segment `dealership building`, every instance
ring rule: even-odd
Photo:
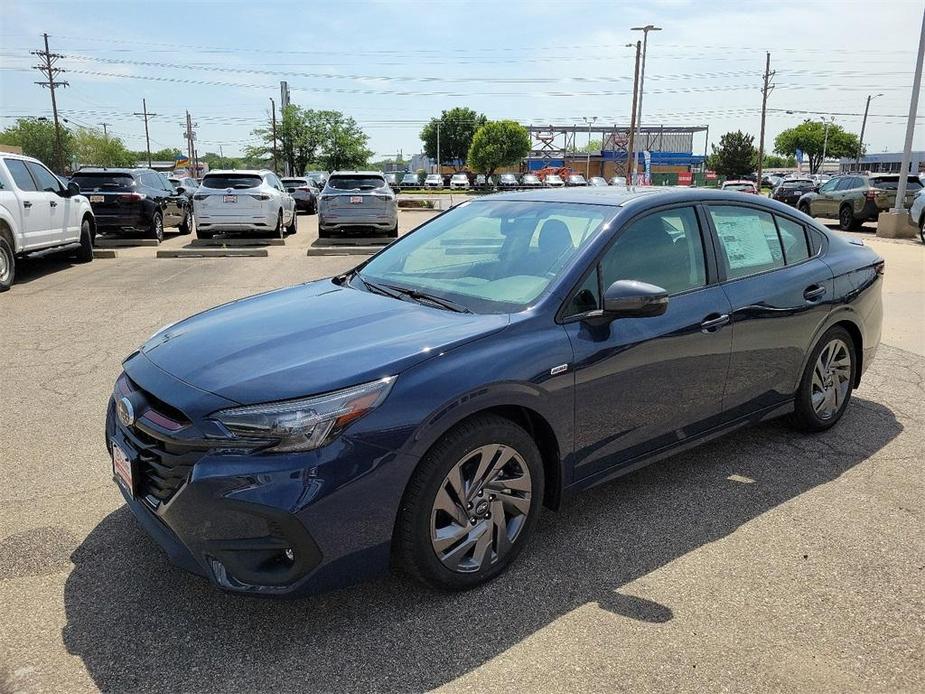
[[[899,173],[901,169],[902,152],[895,152],[891,153],[868,154],[861,157],[856,167],[854,157],[839,159],[839,172],[859,171],[868,171],[872,173]],[[909,172],[914,174],[925,173],[925,151],[912,151]]]
[[[534,171],[547,167],[559,167],[568,166],[583,173],[587,170],[589,176],[626,176],[631,156],[628,151],[629,139],[629,127],[620,125],[604,126],[536,126],[528,125],[532,146],[525,165],[527,170]],[[647,126],[637,129],[635,147],[638,163],[637,169],[641,174],[645,168],[645,151],[649,152],[651,173],[676,173],[700,170],[704,162],[708,130],[707,126]],[[601,149],[589,153],[579,151],[589,140],[602,142]],[[704,154],[695,154],[695,138],[697,150]]]

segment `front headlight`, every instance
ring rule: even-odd
[[[350,423],[370,412],[385,400],[395,380],[394,375],[376,381],[322,395],[301,399],[226,409],[215,413],[210,417],[219,422],[236,436],[269,444],[264,450],[275,452],[307,451],[320,447],[335,437]]]

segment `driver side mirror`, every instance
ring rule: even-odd
[[[179,187],[176,187],[175,191],[177,195],[182,195],[186,193],[186,189],[181,186],[177,186]]]
[[[607,317],[614,318],[641,317],[652,317],[664,314],[668,306],[668,292],[664,289],[655,285],[635,280],[618,280],[609,286],[604,295],[603,306],[603,312]]]
[[[73,181],[69,181],[66,188],[68,197],[78,195],[81,193],[79,185]]]

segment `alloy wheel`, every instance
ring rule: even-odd
[[[500,444],[489,444],[469,452],[453,466],[439,487],[431,512],[431,539],[434,552],[447,569],[461,573],[472,573],[497,562],[510,551],[526,523],[531,508],[532,482],[529,469],[522,456],[512,447]]]
[[[847,345],[842,339],[832,339],[821,351],[814,367],[811,385],[811,399],[813,410],[820,419],[827,420],[836,415],[847,396],[851,386],[851,355]]]
[[[842,230],[848,230],[852,227],[853,216],[851,211],[848,207],[842,208],[840,221]]]

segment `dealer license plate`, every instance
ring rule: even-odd
[[[363,200],[363,196],[351,196],[350,199],[350,203],[353,204],[362,204]]]
[[[90,195],[89,199],[91,203],[101,203],[105,201],[105,196],[101,195]]]
[[[112,443],[112,457],[113,471],[115,476],[133,497],[135,493],[133,467],[132,462],[120,446],[114,440]]]
[[[223,202],[226,203],[236,203],[237,201],[237,196],[235,195],[224,195],[223,198]]]

